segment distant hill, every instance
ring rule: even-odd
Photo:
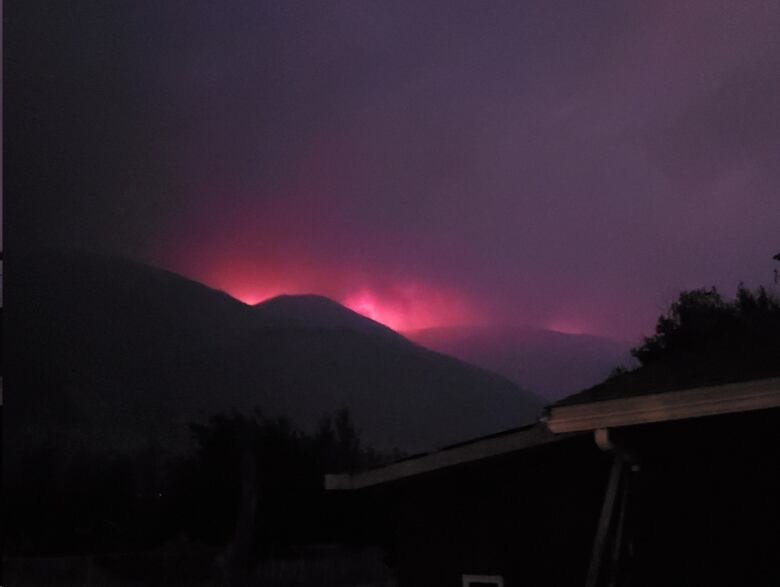
[[[7,268],[5,333],[15,343],[6,349],[7,446],[25,447],[50,443],[130,449],[154,444],[167,448],[184,446],[189,421],[202,421],[219,411],[259,408],[267,415],[286,415],[299,425],[311,429],[322,415],[348,406],[365,441],[382,449],[423,450],[530,422],[538,412],[540,401],[503,377],[416,345],[391,330],[325,298],[314,296],[283,296],[252,307],[176,274],[124,260],[72,254],[51,254],[18,261]]]
[[[740,284],[733,299],[724,298],[715,288],[701,288],[682,292],[665,313],[658,317],[654,333],[632,351],[637,360],[637,368],[616,374],[608,380],[561,400],[557,405],[562,405],[606,400],[633,395],[663,393],[694,387],[718,385],[780,376],[780,300],[763,286],[752,290]]]
[[[525,326],[476,326],[472,327],[444,327],[413,331],[404,333],[407,337],[424,346],[460,359],[500,374],[524,388],[552,401],[599,383],[605,379],[616,366],[634,364],[629,352],[629,344],[595,336],[568,334]]]

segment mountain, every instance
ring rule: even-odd
[[[382,338],[389,341],[400,342],[404,337],[389,328],[350,310],[338,303],[326,297],[308,294],[310,295],[281,295],[255,305],[255,319],[264,329],[345,330]]]
[[[20,260],[6,268],[6,334],[13,343],[6,350],[7,446],[29,447],[51,444],[129,449],[147,446],[182,447],[188,435],[188,424],[228,410],[245,411],[256,407],[269,416],[287,416],[298,425],[311,430],[322,416],[348,406],[365,442],[381,449],[423,450],[530,422],[541,407],[537,398],[500,376],[414,344],[401,335],[320,296],[284,296],[250,307],[224,294],[170,272],[119,259],[60,253]]]
[[[521,386],[551,401],[579,391],[603,381],[617,365],[634,365],[629,352],[630,344],[596,336],[568,334],[525,326],[476,326],[472,327],[444,327],[413,331],[404,333],[409,338],[422,345],[500,374]]]

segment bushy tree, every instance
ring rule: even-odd
[[[54,444],[29,450],[24,455],[15,455],[5,463],[3,513],[6,548],[8,552],[27,554],[66,554],[86,552],[96,553],[115,550],[143,549],[157,546],[170,532],[170,521],[167,515],[168,496],[161,473],[159,457],[153,448],[129,454],[103,451],[98,448],[73,451],[61,450]]]
[[[214,547],[236,542],[246,490],[254,494],[253,521],[247,526],[253,552],[280,553],[311,541],[334,540],[333,530],[344,526],[343,514],[335,509],[323,487],[324,475],[378,465],[398,455],[383,456],[363,445],[347,409],[330,416],[324,417],[315,433],[303,433],[284,418],[266,418],[261,413],[217,415],[206,423],[190,425],[195,446],[191,454],[175,458],[154,443],[132,453],[122,454],[91,448],[49,445],[15,455],[4,464],[4,496],[3,509],[6,551],[25,554],[102,552],[155,549],[181,534]]]
[[[258,411],[249,416],[236,414],[215,416],[206,424],[191,425],[197,449],[193,457],[179,464],[175,477],[177,481],[176,494],[181,495],[180,512],[181,525],[195,538],[216,545],[236,541],[237,520],[248,511],[246,489],[248,482],[252,485],[255,497],[253,539],[260,552],[279,553],[312,540],[328,539],[331,506],[324,491],[323,481],[326,473],[344,472],[377,465],[390,459],[362,446],[348,410],[342,409],[333,416],[324,417],[313,434],[302,433],[287,420],[266,418]],[[248,454],[254,466],[249,469],[245,462]]]
[[[631,351],[643,368],[664,368],[683,371],[691,369],[712,374],[737,377],[762,376],[780,372],[780,301],[763,287],[753,291],[740,284],[734,300],[725,300],[715,288],[682,292],[666,313],[659,317],[654,335],[645,339],[642,344]]]

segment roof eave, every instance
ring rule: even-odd
[[[395,463],[379,468],[352,474],[331,474],[325,476],[325,490],[355,490],[384,484],[494,457],[562,440],[570,435],[554,435],[541,424],[528,429],[482,439]]]
[[[681,391],[669,392],[555,407],[550,407],[546,422],[550,431],[556,434],[644,424],[780,407],[780,377],[754,381],[714,386],[710,386]]]

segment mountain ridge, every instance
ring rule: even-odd
[[[601,382],[619,365],[631,366],[635,363],[629,352],[630,343],[588,334],[571,334],[525,325],[491,325],[442,327],[407,331],[403,334],[419,344],[503,375],[525,389],[542,397],[548,401],[553,401]]]
[[[215,413],[259,408],[270,417],[286,416],[300,426],[311,430],[324,415],[348,406],[366,442],[381,449],[424,450],[525,423],[536,417],[541,402],[503,377],[418,345],[385,327],[323,297],[281,298],[252,307],[182,276],[131,261],[97,256],[52,254],[15,263],[7,279],[6,333],[16,341],[7,353],[6,388],[26,391],[11,396],[8,436],[11,445],[45,444],[55,438],[58,442],[111,447],[120,450],[157,443],[169,447],[183,445],[190,422],[203,421]],[[303,304],[310,315],[302,317],[288,307]]]
[[[350,309],[328,297],[317,294],[282,294],[265,300],[251,306],[257,316],[263,320],[264,327],[280,327],[308,329],[316,328],[329,329],[349,329],[395,339],[402,338],[406,341],[406,337],[383,324]]]

